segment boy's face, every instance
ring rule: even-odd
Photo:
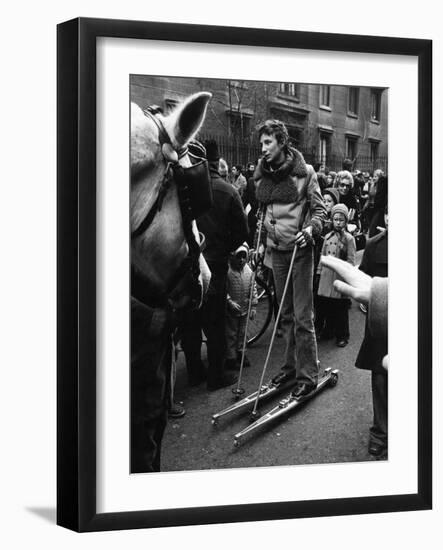
[[[260,138],[261,150],[263,156],[266,161],[270,164],[284,160],[284,155],[283,151],[284,145],[279,143],[274,135],[262,134]]]
[[[351,185],[350,180],[346,178],[342,178],[339,182],[338,185],[338,189],[340,194],[343,195],[347,195],[349,192]]]
[[[233,268],[237,270],[242,270],[245,265],[247,261],[247,257],[246,252],[239,252],[238,254],[234,255],[231,261],[232,263]]]
[[[237,176],[238,172],[237,173],[237,169],[234,165],[232,168],[232,174],[235,176]]]
[[[342,231],[346,225],[346,221],[345,216],[341,213],[335,213],[332,220],[334,229],[338,231]]]
[[[255,170],[255,165],[253,164],[249,164],[248,168],[249,172],[254,172]]]
[[[335,203],[330,194],[325,194],[324,199],[325,206],[328,213],[328,215],[331,211],[331,210]]]

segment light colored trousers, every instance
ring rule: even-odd
[[[286,343],[285,360],[282,370],[289,371],[296,370],[296,379],[298,383],[318,384],[318,362],[317,345],[314,326],[313,291],[313,248],[308,246],[297,251],[287,292],[284,300],[281,319],[283,335]],[[272,265],[275,287],[278,303],[281,303],[284,288],[293,251],[280,251],[272,249]]]

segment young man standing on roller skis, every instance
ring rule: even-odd
[[[282,309],[282,327],[286,345],[284,363],[279,374],[272,380],[278,384],[294,381],[293,397],[299,398],[308,394],[317,387],[318,377],[317,345],[314,327],[313,298],[312,286],[314,257],[314,238],[321,234],[322,226],[327,214],[314,169],[306,163],[301,153],[289,145],[289,137],[285,124],[277,120],[267,120],[259,129],[262,157],[257,167],[254,177],[257,182],[257,199],[265,208],[264,226],[267,233],[267,245],[271,251],[273,272],[277,297],[280,304],[293,255],[295,255],[290,278]]]

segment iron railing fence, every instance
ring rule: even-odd
[[[260,147],[256,142],[249,139],[241,140],[224,136],[207,134],[200,134],[198,139],[203,142],[207,140],[213,140],[217,142],[220,155],[228,164],[230,169],[234,165],[241,165],[245,169],[248,162],[252,162],[256,163],[261,155],[261,151]],[[305,150],[301,146],[299,149],[305,157],[306,162],[313,165],[321,161],[329,170],[337,172],[341,170],[345,157],[341,155],[332,154],[322,158],[317,150]],[[353,161],[353,170],[358,170],[371,173],[377,169],[382,169],[386,174],[388,169],[388,156],[382,156],[374,157],[358,155]]]

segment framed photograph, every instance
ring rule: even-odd
[[[415,510],[432,508],[432,45],[430,40],[80,18],[58,25],[58,396],[58,524],[77,532]],[[333,271],[328,261],[335,256],[359,278],[355,285],[344,271]]]

